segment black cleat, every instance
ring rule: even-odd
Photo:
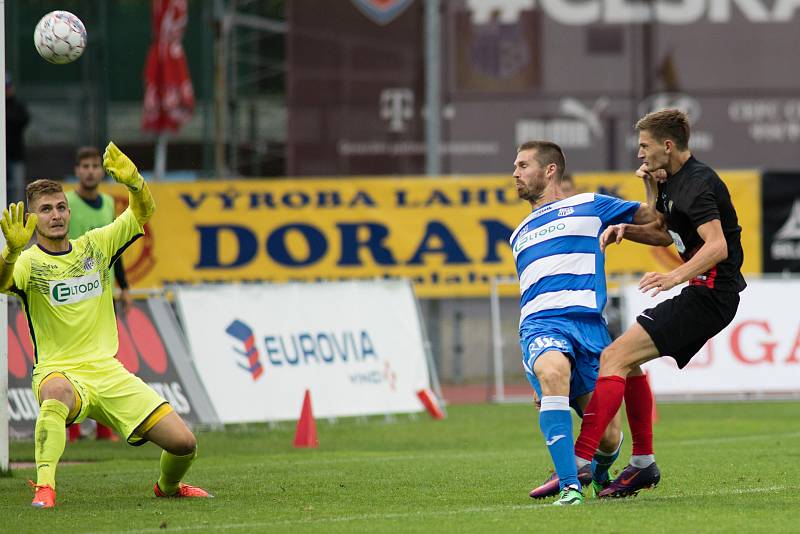
[[[654,462],[645,468],[638,468],[629,464],[611,484],[597,495],[600,498],[618,498],[631,496],[635,496],[641,489],[655,488],[660,481],[660,472],[658,466]]]

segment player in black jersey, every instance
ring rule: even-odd
[[[743,254],[740,238],[741,231],[728,189],[713,169],[693,157],[688,146],[690,130],[686,115],[677,109],[666,109],[645,115],[635,126],[639,131],[639,157],[644,163],[637,172],[645,181],[649,196],[657,194],[656,208],[662,217],[648,226],[620,225],[609,227],[600,237],[601,247],[624,238],[641,243],[664,246],[674,243],[684,263],[668,273],[647,272],[639,283],[639,289],[653,296],[688,281],[688,286],[677,296],[641,313],[636,323],[602,352],[599,376],[593,397],[585,410],[581,433],[575,446],[579,466],[591,460],[600,438],[624,398],[633,440],[633,453],[630,464],[599,496],[604,497],[624,497],[657,484],[661,478],[652,449],[652,394],[639,365],[662,356],[671,356],[683,369],[704,344],[733,320],[739,304],[739,293],[746,285],[741,273]]]

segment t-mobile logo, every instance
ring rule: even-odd
[[[408,88],[388,88],[381,91],[380,96],[380,118],[389,122],[389,131],[394,132],[401,132],[405,131],[407,122],[413,118],[414,98],[414,94],[412,90]]]

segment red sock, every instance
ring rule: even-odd
[[[73,424],[68,427],[69,442],[74,442],[80,438],[80,424]]]
[[[625,379],[619,376],[605,376],[598,378],[592,398],[585,410],[579,436],[575,446],[575,455],[591,462],[607,426],[620,408],[625,392]]]
[[[96,429],[96,439],[110,439],[113,434],[110,428],[98,423]]]
[[[626,413],[631,430],[633,444],[632,455],[648,455],[653,454],[653,423],[652,419],[653,409],[653,396],[646,375],[628,377],[625,392]]]

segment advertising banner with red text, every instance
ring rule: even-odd
[[[678,370],[674,360],[668,357],[660,358],[645,365],[654,393],[673,395],[715,394],[730,395],[749,395],[791,393],[800,392],[800,316],[797,312],[797,299],[790,296],[800,294],[800,279],[751,279],[743,292],[737,314],[731,324],[706,344],[685,369]],[[664,300],[679,293],[682,288],[676,288],[652,298],[639,292],[637,285],[626,285],[623,289],[625,326],[630,326],[638,314]]]

